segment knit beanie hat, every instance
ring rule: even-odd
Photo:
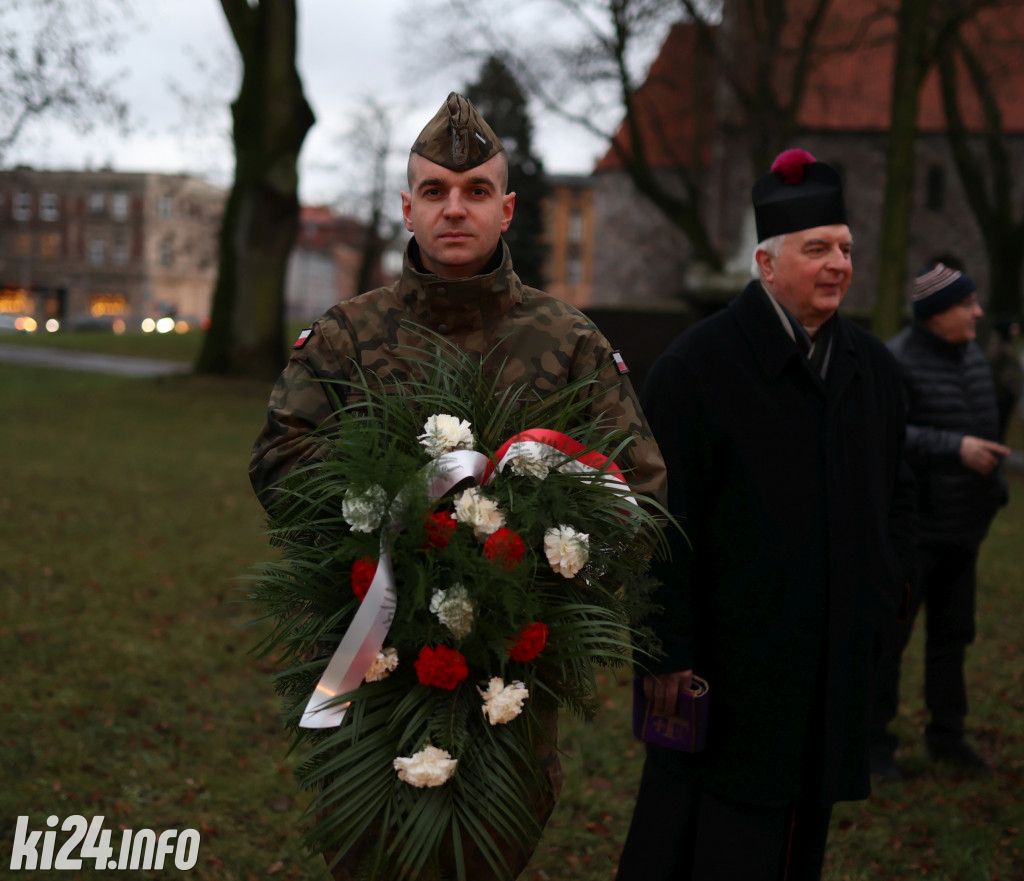
[[[969,276],[938,262],[916,274],[912,296],[912,305],[914,317],[919,320],[924,321],[961,302],[975,292],[975,285]]]

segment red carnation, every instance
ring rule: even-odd
[[[501,527],[486,540],[483,550],[486,557],[491,561],[501,566],[507,571],[513,571],[522,559],[525,552],[525,545],[520,536],[514,531],[505,527]]]
[[[352,590],[360,601],[364,599],[374,577],[378,562],[371,557],[362,557],[353,563],[351,575]]]
[[[771,171],[779,174],[785,183],[793,185],[801,183],[804,178],[806,165],[817,161],[815,157],[807,151],[797,148],[785,150],[778,155],[771,166]]]
[[[425,528],[427,541],[424,550],[431,548],[443,549],[447,547],[457,524],[449,512],[445,511],[435,511],[428,514],[424,524]]]
[[[542,622],[533,622],[522,629],[515,639],[514,643],[508,648],[508,655],[515,661],[527,662],[532,660],[546,647],[549,631],[548,626]]]
[[[453,690],[459,683],[467,678],[469,671],[464,657],[461,653],[442,645],[436,647],[424,646],[414,664],[419,681],[424,685]]]

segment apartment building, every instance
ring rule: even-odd
[[[39,324],[53,318],[68,326],[109,323],[121,319],[127,328],[137,327],[143,319],[171,316],[196,324],[207,315],[217,270],[218,235],[226,192],[194,176],[111,171],[45,171],[23,166],[0,172],[0,313],[34,316]]]

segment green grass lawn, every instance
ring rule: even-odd
[[[305,801],[296,788],[267,667],[248,655],[259,634],[245,625],[255,613],[243,600],[245,575],[272,554],[262,535],[263,517],[244,475],[250,445],[261,424],[268,385],[192,377],[139,380],[0,365],[0,447],[6,463],[0,487],[0,876],[6,877],[17,818],[27,814],[32,830],[46,830],[47,816],[102,815],[118,843],[121,829],[197,829],[202,841],[198,865],[184,876],[205,879],[322,879],[319,861],[304,856],[296,829]],[[998,767],[988,778],[974,779],[929,765],[921,745],[920,638],[916,637],[905,666],[906,703],[899,722],[909,780],[880,788],[871,800],[837,808],[825,878],[847,881],[925,877],[950,881],[1024,881],[1022,775],[1024,771],[1024,703],[1021,622],[1024,611],[1024,481],[1016,477],[1011,507],[1000,514],[982,553],[978,642],[969,652],[972,739]],[[643,757],[628,729],[629,684],[611,674],[602,681],[604,707],[593,725],[563,720],[565,793],[524,879],[570,881],[613,878]],[[38,870],[31,878],[91,877],[88,868],[80,872]],[[144,877],[183,877],[173,869]],[[190,359],[164,350],[155,357]]]

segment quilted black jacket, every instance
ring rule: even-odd
[[[986,358],[976,343],[953,344],[937,336],[922,323],[914,321],[888,343],[901,368],[907,407],[906,457],[915,474],[917,485],[918,537],[921,544],[949,543],[971,546],[980,544],[998,507],[1008,499],[1004,466],[985,477],[963,465],[958,451],[963,436],[970,435],[998,441],[998,419],[993,378]]]

